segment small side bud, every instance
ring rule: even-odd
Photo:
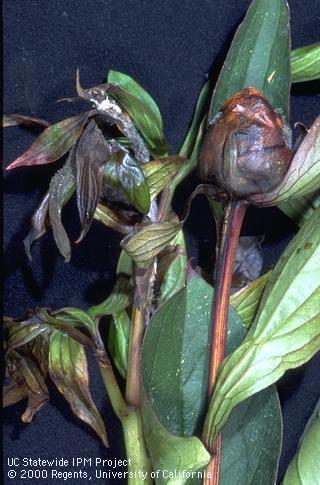
[[[228,194],[241,198],[245,198],[252,194],[268,192],[281,182],[289,167],[292,159],[292,155],[290,143],[290,129],[285,123],[280,114],[275,111],[270,104],[256,88],[248,87],[231,97],[222,107],[220,112],[208,128],[201,151],[198,166],[198,175],[202,182],[219,184]]]

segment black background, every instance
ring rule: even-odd
[[[75,71],[79,66],[83,87],[92,87],[102,82],[109,69],[119,70],[132,76],[155,98],[163,115],[165,131],[173,154],[177,151],[188,128],[198,93],[210,71],[214,76],[218,72],[235,29],[249,5],[249,0],[135,0],[87,0],[5,0],[3,5],[4,33],[4,113],[18,112],[57,121],[80,111],[82,106],[55,102],[58,98],[75,95]],[[85,308],[100,301],[107,296],[113,285],[116,261],[119,250],[119,238],[95,222],[84,241],[73,249],[71,262],[66,265],[54,245],[50,233],[33,246],[33,263],[28,262],[21,243],[28,230],[30,218],[58,165],[47,167],[20,169],[5,175],[4,220],[4,252],[5,274],[4,311],[11,316],[22,316],[27,308],[44,305],[59,308],[67,305]],[[106,422],[111,448],[104,450],[93,433],[73,416],[68,406],[52,386],[53,400],[37,414],[32,424],[24,426],[19,419],[25,404],[19,404],[4,410],[5,435],[4,444],[5,465],[8,457],[56,458],[91,457],[122,458],[123,454],[122,436],[119,424],[113,415],[97,371],[90,359],[91,392]],[[284,440],[280,471],[281,477],[295,451],[301,433],[319,394],[319,354],[302,368],[287,373],[278,385],[284,413]],[[252,210],[248,212],[244,234],[265,234],[265,269],[274,262],[296,230],[295,226],[276,209]],[[290,0],[293,48],[318,41],[320,37],[320,5],[318,0]],[[204,201],[195,201],[187,227],[187,238],[191,254],[202,264],[208,262],[213,240],[213,229],[210,224],[210,215]],[[319,82],[297,85],[293,90],[291,122],[303,121],[308,127],[319,112]],[[4,141],[4,166],[23,152],[35,138],[33,134],[18,127],[5,130]],[[75,240],[80,232],[74,200],[63,213],[71,241]],[[179,192],[175,202],[178,213],[182,208],[187,194],[196,183],[193,175]],[[122,483],[116,479],[109,483]],[[92,480],[92,484],[103,482]]]

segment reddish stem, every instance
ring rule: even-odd
[[[211,314],[212,324],[212,336],[208,392],[209,400],[211,397],[218,372],[225,355],[229,304],[229,296],[235,256],[243,220],[248,204],[244,201],[234,201],[230,200],[225,209],[223,223],[221,231],[220,244],[216,266],[215,289]],[[219,434],[211,451],[212,457],[207,469],[208,478],[203,481],[207,485],[219,485],[221,446],[221,437]],[[203,439],[208,448],[209,437],[205,431]]]

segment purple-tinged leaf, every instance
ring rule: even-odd
[[[57,160],[70,150],[71,147],[76,143],[79,138],[88,119],[96,113],[95,109],[64,120],[50,126],[43,131],[27,151],[19,157],[7,167],[7,170],[23,166],[28,166],[48,164]]]
[[[33,127],[39,128],[44,127],[49,127],[52,123],[48,121],[43,119],[27,116],[19,114],[10,114],[8,115],[3,115],[2,122],[2,126],[3,128],[23,125]]]
[[[263,252],[261,246],[262,238],[258,236],[247,236],[243,237],[240,237],[237,248],[234,264],[231,288],[241,288],[259,277],[263,264]]]
[[[101,188],[104,167],[110,155],[110,149],[101,131],[93,120],[91,120],[80,139],[76,150],[77,194],[77,201],[79,214],[82,228],[77,243],[83,239],[90,227],[99,199]]]
[[[48,212],[49,196],[49,192],[47,192],[41,201],[39,206],[33,215],[31,221],[31,229],[26,237],[23,241],[24,247],[29,260],[32,260],[31,251],[30,251],[32,243],[36,240],[43,236],[46,232],[46,226],[48,225],[47,216]]]
[[[51,336],[50,342],[49,361],[49,372],[52,379],[60,391],[69,403],[73,411],[80,419],[84,421],[92,427],[101,439],[104,445],[108,446],[106,431],[103,421],[92,399],[89,388],[89,381],[87,361],[85,352],[83,346],[70,337],[59,331],[54,331]]]

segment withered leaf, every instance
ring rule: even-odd
[[[110,155],[110,149],[101,131],[93,120],[91,120],[80,139],[76,151],[76,169],[77,191],[77,204],[82,228],[81,233],[77,241],[80,242],[86,234],[90,227],[99,198],[101,187],[104,167]]]
[[[117,231],[123,234],[129,234],[132,230],[134,225],[134,221],[132,224],[132,219],[127,215],[126,211],[112,209],[105,205],[106,204],[98,204],[94,214],[94,219],[101,222],[108,227]]]
[[[166,157],[158,160],[153,160],[145,164],[140,165],[143,172],[147,182],[149,189],[150,197],[152,201],[164,188],[167,184],[176,174],[183,163],[186,159],[183,157],[178,155]]]
[[[16,114],[3,115],[2,122],[2,127],[6,128],[7,127],[12,127],[22,125],[23,125],[40,128],[38,127],[48,127],[52,124],[49,121],[42,119],[34,117],[27,116],[14,113]]]
[[[75,169],[74,165],[75,159],[75,147],[73,147],[70,153],[67,161],[63,167],[58,171],[56,173],[51,180],[49,192],[49,201],[48,205],[51,227],[52,225],[53,234],[57,247],[67,262],[70,262],[71,250],[69,239],[61,221],[61,212],[63,207],[74,193],[76,185],[75,178]]]
[[[49,200],[49,192],[47,192],[41,201],[39,206],[36,210],[32,217],[31,222],[31,229],[26,237],[23,241],[26,253],[29,259],[32,260],[31,251],[31,246],[33,242],[43,236],[46,232],[47,227],[48,223],[47,219]]]
[[[73,411],[80,419],[84,421],[92,427],[101,439],[104,445],[108,446],[106,431],[103,421],[92,399],[89,388],[89,381],[87,361],[83,346],[70,337],[59,331],[54,331],[51,335],[49,357],[49,373],[52,379],[60,391],[69,403]]]
[[[17,167],[26,166],[41,165],[50,163],[56,161],[69,151],[79,138],[88,119],[96,113],[95,109],[64,120],[50,126],[43,131],[38,137],[28,150],[19,157],[6,168],[10,170]]]
[[[49,393],[42,374],[34,361],[26,355],[22,355],[19,351],[12,350],[7,358],[7,364],[8,372],[11,378],[20,390],[21,396],[27,397],[28,399],[27,409],[22,416],[22,421],[27,422],[31,422],[35,413],[49,400]],[[18,392],[16,389],[16,397],[18,397]],[[11,400],[13,397],[11,394]]]
[[[3,408],[10,406],[18,402],[27,397],[25,393],[22,388],[17,385],[13,380],[12,381],[11,379],[9,383],[4,385],[3,388]]]
[[[7,339],[6,344],[8,353],[17,348],[23,346],[32,340],[42,333],[46,331],[47,327],[35,313],[30,318],[20,321],[16,320],[6,321],[5,323],[5,327],[7,330]]]
[[[263,252],[261,246],[262,237],[252,236],[245,236],[239,238],[234,264],[232,280],[232,288],[240,288],[255,280],[260,274],[263,264]]]

